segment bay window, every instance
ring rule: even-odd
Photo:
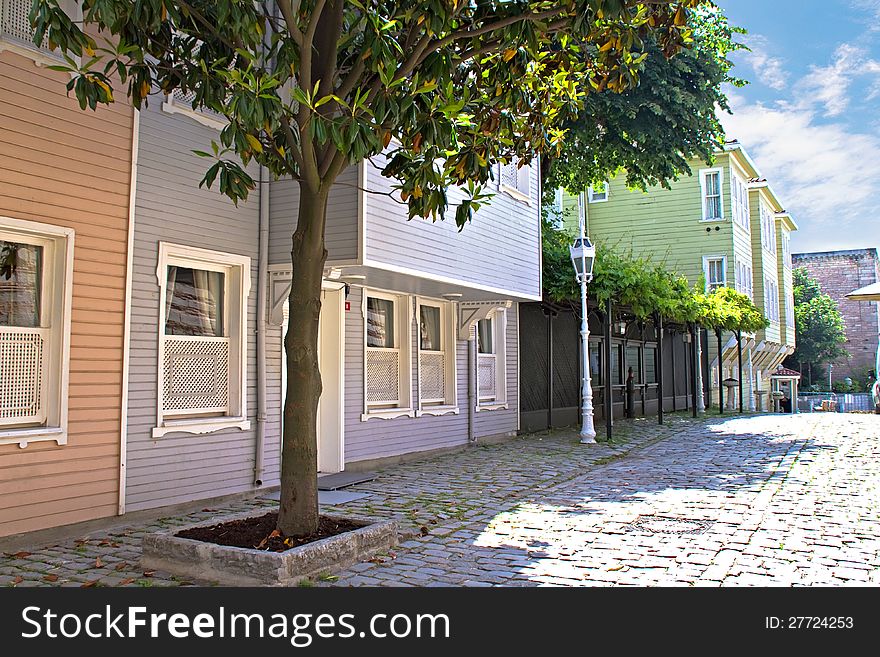
[[[64,57],[60,49],[51,50],[47,35],[39,46],[33,42],[34,32],[30,22],[29,15],[33,0],[0,0],[0,53],[4,50],[10,50],[33,60],[39,65],[65,63]],[[58,0],[59,7],[75,22],[82,22],[81,4],[75,0]]]
[[[498,309],[490,313],[488,317],[478,321],[476,326],[477,336],[477,384],[478,410],[482,409],[487,410],[493,408],[506,407],[506,347],[505,343],[506,325],[506,314],[504,310]]]
[[[454,316],[449,303],[419,300],[418,307],[418,369],[419,391],[419,414],[434,414],[444,412],[457,412],[456,403]]]
[[[23,447],[34,441],[54,440],[59,444],[66,444],[71,305],[72,291],[74,230],[35,222],[0,217],[0,444],[17,443]]]
[[[160,305],[158,389],[158,424],[152,435],[158,437],[174,431],[205,433],[226,428],[248,429],[250,424],[246,417],[246,310],[250,284],[250,261],[248,257],[160,243],[159,265],[157,271],[160,288]]]
[[[372,416],[389,418],[404,415],[412,415],[411,402],[410,346],[411,336],[409,328],[412,322],[411,307],[409,297],[366,290],[364,298],[365,334],[365,407],[364,420]]]

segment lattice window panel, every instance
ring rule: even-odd
[[[368,349],[367,354],[366,373],[367,403],[374,404],[398,404],[400,399],[400,353],[396,350],[374,349]]]
[[[31,0],[0,0],[0,37],[14,40],[22,45],[34,49],[38,48],[33,42],[34,31],[30,24],[29,15],[31,7]],[[47,35],[39,47],[48,55],[63,61],[63,55],[60,50],[53,51],[49,49]],[[73,3],[65,0],[59,0],[60,7],[67,11],[68,15],[73,15],[76,8]]]
[[[229,338],[165,338],[163,367],[164,373],[162,409],[165,414],[190,414],[212,412],[229,412]]]
[[[196,96],[195,91],[190,91],[184,92],[182,89],[178,88],[172,92],[173,101],[175,105],[192,109],[197,112],[222,119],[225,119],[224,115],[204,106],[194,108],[193,106]]]
[[[0,327],[0,425],[41,423],[46,420],[45,395],[44,389],[46,374],[45,352],[46,338],[46,329],[24,329],[13,327]]]
[[[444,353],[428,353],[422,352],[419,357],[420,394],[423,402],[442,402],[446,400],[446,359]]]
[[[478,360],[478,387],[480,399],[494,399],[497,397],[496,388],[496,358],[494,354],[488,355],[480,354]]]
[[[519,168],[516,161],[506,165],[500,165],[499,180],[499,185],[516,190],[525,195],[529,195],[529,167],[525,165]]]

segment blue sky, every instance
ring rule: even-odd
[[[735,54],[736,74],[752,82],[745,89],[728,89],[734,114],[722,117],[728,137],[740,140],[801,228],[793,238],[793,252],[880,247],[880,29],[880,0],[716,0],[734,24],[746,28],[750,33],[742,38],[752,51]]]

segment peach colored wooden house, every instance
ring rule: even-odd
[[[111,516],[119,511],[126,299],[133,150],[133,109],[122,103],[94,112],[83,112],[65,90],[66,74],[46,69],[58,56],[29,42],[29,0],[0,0],[0,262],[16,263],[0,273],[0,536]]]

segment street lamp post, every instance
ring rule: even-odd
[[[575,270],[577,280],[581,288],[581,328],[580,332],[582,344],[582,400],[580,441],[583,445],[596,443],[596,432],[594,426],[589,351],[588,307],[587,296],[587,286],[593,277],[593,266],[595,258],[595,247],[586,236],[585,227],[585,212],[582,206],[579,213],[579,236],[570,248],[571,259]],[[579,203],[583,205],[583,195]]]

